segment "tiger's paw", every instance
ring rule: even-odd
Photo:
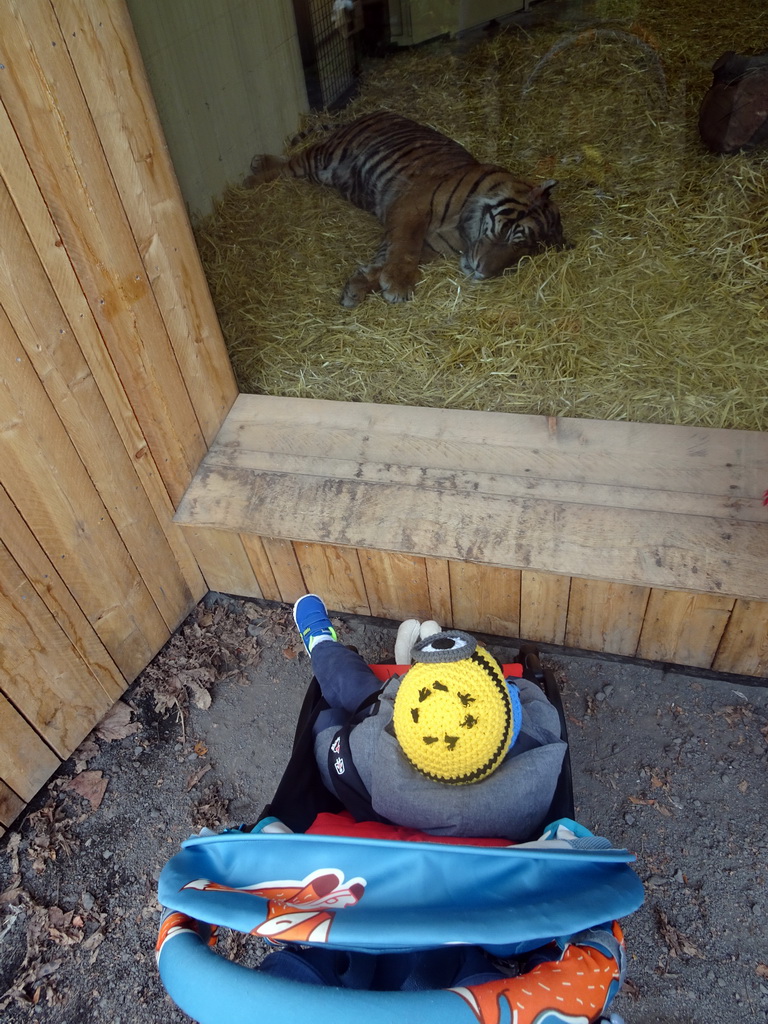
[[[243,180],[243,188],[252,188],[261,183],[270,181],[280,176],[283,168],[287,162],[286,158],[264,154],[257,154],[251,162],[250,169],[251,173]]]
[[[408,301],[413,298],[416,282],[415,274],[390,270],[381,272],[380,279],[380,288],[383,298],[389,303],[399,303]]]
[[[367,295],[380,289],[379,278],[379,267],[360,267],[349,279],[345,285],[340,298],[340,304],[346,308],[355,308],[364,300]]]

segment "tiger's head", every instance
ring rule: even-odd
[[[553,179],[534,186],[508,175],[505,180],[498,181],[490,192],[474,196],[465,206],[459,225],[463,246],[460,258],[460,266],[465,275],[477,281],[497,276],[508,268],[516,266],[522,257],[533,255],[548,247],[564,248],[566,244],[563,233],[559,209],[550,198],[550,192],[558,183]]]

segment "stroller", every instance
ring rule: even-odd
[[[544,833],[517,844],[473,845],[474,840],[441,840],[421,834],[403,837],[395,830],[364,838],[348,827],[351,816],[322,782],[313,753],[313,724],[326,705],[313,678],[300,711],[291,758],[273,798],[254,826],[192,836],[165,866],[159,880],[159,900],[164,909],[157,945],[158,967],[164,986],[177,1005],[199,1024],[233,1021],[291,1024],[307,1016],[321,1024],[438,1024],[581,1024],[621,1019],[607,1010],[623,982],[625,963],[623,936],[617,920],[633,912],[644,902],[642,884],[630,865],[635,858],[574,822],[570,760],[566,753]],[[225,959],[213,950],[218,927],[264,937],[274,948],[255,970]],[[562,739],[567,741],[566,723],[556,679],[540,662],[535,647],[524,645],[513,663],[502,666],[505,677],[523,676],[539,685],[559,713]],[[383,684],[409,666],[371,666]]]

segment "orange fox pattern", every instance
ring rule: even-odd
[[[567,946],[560,960],[541,964],[526,974],[484,983],[477,986],[451,989],[469,1005],[480,1024],[500,1024],[502,1017],[502,1000],[508,1004],[512,1024],[554,1024],[558,1021],[568,1024],[590,1024],[603,1009],[612,982],[619,982],[620,968],[614,959],[593,948],[586,946]],[[621,942],[623,938],[619,925],[613,924],[614,937]]]
[[[210,891],[238,892],[268,900],[266,918],[251,929],[251,933],[273,940],[304,942],[327,942],[336,909],[357,904],[364,894],[366,880],[357,876],[345,884],[343,872],[336,869],[320,869],[300,880],[280,880],[260,882],[244,887],[231,887],[204,879],[197,879],[186,884],[183,888]]]

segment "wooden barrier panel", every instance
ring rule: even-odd
[[[768,578],[764,571],[768,537],[768,514],[761,500],[768,474],[768,438],[758,433],[419,409],[287,399],[240,395],[179,508],[175,518],[194,534],[239,536],[263,595],[290,602],[307,590],[321,591],[335,609],[396,618],[435,618],[442,624],[554,644],[758,676],[768,670]]]
[[[4,671],[0,683],[0,824],[7,825],[166,641],[207,587],[187,537],[172,521],[173,511],[236,395],[234,379],[126,11],[120,0],[0,0],[0,37],[4,42],[0,74],[0,321],[0,629]],[[253,570],[234,578],[237,589],[260,595]],[[244,546],[236,536],[235,566],[242,563]],[[227,541],[216,536],[217,552]]]
[[[768,437],[757,432],[720,430],[435,409],[423,409],[240,395],[177,510],[176,522],[272,538],[422,555],[653,588],[768,600],[768,575],[763,571],[768,516],[761,500],[768,474]]]
[[[369,550],[285,541],[240,535],[244,550],[268,548],[279,554],[274,563],[290,569],[284,577],[285,592],[266,599],[292,602],[303,592],[321,593],[330,610],[402,620],[406,618],[435,619],[443,626],[501,635],[517,640],[572,647],[756,677],[768,676],[768,602],[751,602],[711,595],[691,594],[557,575]],[[243,553],[244,565],[254,571],[260,586],[274,586],[271,562],[261,557],[258,565]],[[214,552],[214,535],[225,531],[208,530],[209,552]],[[441,582],[431,589],[432,579]]]

